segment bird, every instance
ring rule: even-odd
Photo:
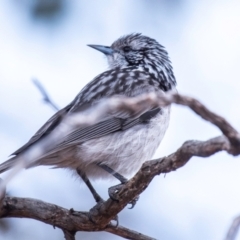
[[[51,151],[47,151],[37,159],[35,159],[30,167],[44,165],[74,170],[82,179],[86,183],[97,203],[103,200],[94,188],[90,180],[97,179],[117,178],[121,184],[109,188],[109,194],[112,199],[115,199],[114,195],[119,189],[123,185],[127,182],[126,176],[130,176],[138,171],[144,162],[151,159],[159,146],[164,136],[169,124],[170,114],[170,106],[162,107],[151,108],[138,117],[119,113],[109,114],[92,125],[85,127],[79,127],[73,131],[67,133],[52,147]],[[164,47],[154,39],[139,33],[132,33],[123,36],[114,41],[111,46],[97,45],[90,44],[88,46],[103,53],[107,59],[109,68],[105,71],[97,76],[84,87],[70,104],[57,112],[45,123],[27,143],[13,153],[11,158],[0,165],[0,173],[10,169],[15,165],[18,160],[27,150],[52,133],[66,117],[76,113],[81,114],[82,111],[92,108],[103,99],[117,96],[126,97],[135,97],[147,93],[153,92],[159,94],[164,94],[170,91],[176,91],[176,80],[173,71],[172,65],[167,52]],[[132,206],[136,203],[132,201]]]

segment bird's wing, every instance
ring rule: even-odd
[[[155,116],[161,111],[160,108],[155,108],[148,111],[146,112],[137,118],[129,118],[125,119],[119,118],[111,118],[102,122],[86,127],[82,128],[80,128],[72,132],[65,137],[63,139],[60,144],[59,144],[54,148],[53,152],[55,152],[71,146],[75,144],[81,144],[81,143],[95,138],[99,138],[118,131],[124,131],[136,125],[141,124],[145,124],[149,122],[151,118]]]
[[[65,116],[70,114],[83,111],[93,105],[101,99],[105,97],[110,97],[116,95],[120,96],[121,95],[132,97],[143,93],[156,91],[157,86],[152,85],[153,77],[144,72],[139,71],[133,68],[129,68],[123,69],[117,68],[105,72],[99,75],[88,84],[82,90],[73,101],[73,102],[53,115],[37,132],[26,144],[12,154],[13,155],[17,155],[27,150],[30,146],[49,134],[54,130]],[[149,109],[149,111],[136,119],[134,119],[126,115],[124,119],[121,113],[120,117],[115,114],[112,117],[108,115],[108,119],[104,121],[99,120],[99,123],[92,126],[77,129],[66,136],[63,139],[55,148],[61,148],[70,145],[75,142],[79,143],[91,139],[100,137],[121,130],[123,131],[131,126],[138,124],[145,121],[153,115],[158,113],[161,109],[155,110]]]

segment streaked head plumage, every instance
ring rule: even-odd
[[[172,69],[171,62],[169,59],[168,54],[164,47],[160,44],[154,39],[143,35],[139,33],[133,33],[119,38],[109,47],[98,45],[89,45],[92,47],[104,53],[107,57],[110,69],[121,67],[119,68],[134,67],[139,68],[139,69],[150,73],[156,78],[161,78],[167,82],[171,85],[176,85],[175,78]]]

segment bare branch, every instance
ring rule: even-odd
[[[59,125],[53,130],[51,134],[47,135],[44,139],[40,140],[27,150],[21,157],[21,164],[19,164],[18,169],[14,169],[14,174],[19,171],[22,167],[27,167],[31,165],[46,152],[50,151],[70,132],[79,127],[85,127],[104,120],[110,114],[114,116],[115,113],[122,113],[126,116],[136,117],[153,108],[159,106],[166,106],[172,103],[175,103],[188,106],[199,115],[208,121],[209,121],[218,127],[229,140],[231,143],[231,149],[227,150],[232,154],[237,155],[240,153],[240,135],[225,119],[210,111],[205,106],[195,99],[174,93],[164,94],[160,96],[154,93],[150,93],[148,94],[144,94],[133,98],[121,97],[115,97],[103,100],[93,107],[80,113],[76,113],[65,117]],[[57,114],[62,115],[61,110]]]
[[[82,230],[89,230],[94,224],[90,221],[88,217],[87,212],[75,212],[72,215],[72,211],[66,209],[53,204],[47,203],[39,200],[28,198],[7,197],[9,196],[5,197],[3,206],[0,211],[0,215],[2,218],[9,217],[21,217],[35,219],[59,228],[71,232]]]
[[[127,182],[118,194],[119,202],[113,202],[110,198],[100,206],[96,206],[90,211],[94,212],[94,221],[100,224],[106,224],[132,200],[142,193],[147,187],[154,177],[162,173],[167,173],[175,170],[185,165],[189,161],[192,156],[208,157],[220,151],[224,150],[228,151],[230,147],[228,140],[223,136],[218,137],[214,138],[207,141],[188,141],[183,144],[176,152],[166,157],[159,159],[149,161],[145,162],[141,168],[134,177]]]
[[[237,234],[240,226],[240,216],[239,216],[235,218],[232,223],[227,233],[225,240],[232,240],[236,239]]]
[[[197,100],[193,98],[185,96],[175,93],[170,93],[166,95],[157,96],[153,94],[146,94],[136,98],[132,98],[133,101],[131,102],[130,98],[120,98],[122,102],[121,103],[113,104],[116,108],[115,110],[119,111],[119,109],[123,109],[125,111],[132,111],[136,114],[137,111],[143,112],[146,111],[146,107],[140,110],[139,111],[139,107],[142,108],[146,103],[150,105],[165,106],[169,105],[172,103],[174,103],[182,105],[187,106],[192,109],[195,113],[199,115],[204,119],[210,122],[215,125],[221,130],[223,134],[227,136],[231,143],[238,148],[240,146],[239,139],[239,134],[225,119],[209,110],[201,103]],[[43,100],[50,105],[56,110],[60,110],[53,102],[50,98],[45,89],[39,81],[33,78],[33,82],[39,90],[43,96]],[[108,110],[112,107],[108,104]]]
[[[24,217],[31,218],[59,227],[65,231],[65,238],[67,233],[74,233],[78,231],[100,231],[104,230],[130,239],[135,233],[136,239],[153,239],[122,227],[114,229],[109,223],[127,204],[145,190],[154,177],[162,173],[167,173],[175,170],[185,165],[193,156],[204,157],[208,157],[220,151],[225,151],[233,155],[240,155],[240,135],[225,119],[212,112],[195,99],[184,96],[174,93],[159,96],[155,94],[151,93],[132,98],[115,97],[101,102],[94,108],[80,113],[72,115],[64,119],[62,124],[42,141],[40,141],[28,150],[21,160],[22,166],[28,166],[45,151],[51,149],[62,136],[77,127],[82,126],[87,126],[95,123],[110,113],[114,115],[115,112],[120,112],[134,116],[140,115],[149,109],[158,106],[166,106],[172,103],[175,103],[190,107],[196,113],[206,120],[214,124],[221,130],[224,135],[210,139],[206,141],[197,141],[193,140],[185,142],[177,151],[170,155],[162,158],[145,162],[141,168],[133,178],[128,181],[118,193],[118,202],[110,199],[93,207],[90,211],[92,221],[89,221],[89,212],[77,212],[68,210],[55,205],[32,199],[26,199],[5,197],[3,201],[3,205],[0,211],[0,216],[5,217]]]
[[[116,112],[123,112],[132,116],[138,116],[145,112],[150,108],[157,107],[162,107],[167,106],[173,103],[185,106],[187,106],[204,119],[210,122],[219,128],[224,135],[228,138],[232,146],[231,150],[228,150],[234,155],[240,154],[240,135],[235,128],[222,117],[214,113],[197,100],[177,93],[171,93],[158,95],[154,93],[150,93],[148,94],[144,94],[133,98],[119,97],[114,97],[99,103],[99,105],[94,108],[94,113],[89,111],[86,111],[81,121],[77,113],[74,117],[69,117],[69,122],[74,125],[83,125],[88,124],[90,125],[94,123],[98,120],[110,113],[113,114]]]
[[[207,157],[217,152],[229,149],[230,145],[227,139],[223,136],[218,137],[205,141],[187,141],[174,153],[166,157],[159,159],[146,162],[138,172],[124,187],[118,194],[119,202],[113,201],[109,199],[101,205],[97,205],[90,210],[93,221],[94,219],[95,225],[89,220],[87,212],[73,212],[57,206],[37,200],[31,199],[25,199],[9,197],[5,197],[4,204],[0,213],[1,217],[24,217],[36,219],[69,231],[96,231],[103,230],[107,227],[108,231],[119,235],[119,231],[114,232],[114,229],[109,230],[108,223],[127,205],[129,201],[133,199],[146,189],[146,188],[153,178],[155,176],[161,173],[167,173],[185,165],[189,159],[193,156]]]
[[[103,231],[103,230],[128,239],[152,240],[155,239],[137,232],[121,226],[115,227],[113,225],[109,224],[103,227],[98,226],[91,221],[88,216],[89,212],[79,212],[68,210],[59,206],[34,199],[26,198],[9,197],[5,197],[3,206],[0,210],[0,214],[1,218],[10,217],[28,218],[35,219],[59,228],[63,230],[66,240],[70,240],[74,239],[75,233],[78,231]]]
[[[43,86],[37,79],[32,79],[33,82],[42,95],[43,96],[43,100],[45,103],[50,105],[54,110],[58,111],[60,109],[57,106],[51,99]]]
[[[106,231],[122,237],[126,239],[128,239],[135,240],[133,239],[140,240],[157,240],[154,238],[152,238],[148,236],[142,234],[133,230],[126,228],[122,226],[118,226],[117,228],[114,226],[110,225],[104,230]]]

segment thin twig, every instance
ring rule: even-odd
[[[232,223],[227,233],[225,240],[235,240],[238,232],[239,231],[240,223],[240,216],[239,216],[235,218]]]
[[[43,97],[43,101],[51,106],[54,110],[58,111],[59,109],[55,103],[53,102],[49,96],[49,95],[41,83],[41,82],[36,79],[32,79],[32,80],[34,84],[40,92],[41,93]]]
[[[118,226],[117,228],[114,226],[110,225],[104,230],[107,232],[112,233],[116,235],[120,236],[126,239],[137,240],[156,240],[156,239],[145,235],[135,231],[122,226]]]

